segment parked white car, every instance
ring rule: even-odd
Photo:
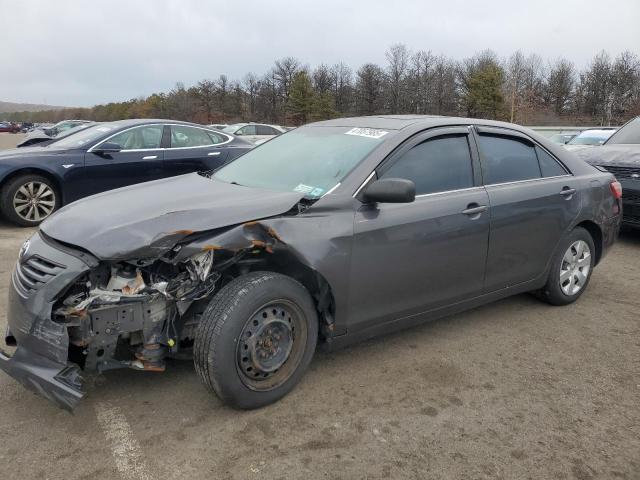
[[[222,130],[229,126],[228,124],[210,124],[206,127],[216,130]]]
[[[238,124],[233,124],[223,129],[223,132],[242,137],[244,139],[254,143],[267,140],[286,132],[287,130],[283,127],[277,125],[273,125],[256,123],[236,123]]]
[[[616,130],[616,128],[604,128],[602,129],[589,129],[582,132],[573,138],[563,146],[568,150],[573,151],[602,145]]]

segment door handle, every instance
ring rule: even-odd
[[[152,155],[148,156],[145,156],[141,159],[146,160],[150,160],[159,158],[156,156],[158,155]]]
[[[484,212],[488,210],[488,207],[485,205],[479,205],[474,203],[467,205],[467,209],[463,210],[462,213],[466,215],[472,216],[477,215]]]
[[[214,152],[210,152],[209,151],[208,156],[219,156],[220,154],[220,152],[218,151]]]
[[[563,187],[563,188],[560,193],[560,195],[567,197],[572,195],[576,193],[576,189],[567,187]]]

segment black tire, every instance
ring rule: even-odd
[[[588,231],[580,227],[577,227],[564,238],[559,247],[552,260],[548,279],[546,285],[538,292],[538,296],[543,300],[552,305],[558,306],[567,305],[573,303],[583,294],[587,287],[593,272],[596,251],[592,237]],[[588,245],[590,252],[590,256],[589,269],[586,275],[586,279],[579,290],[573,294],[568,294],[561,288],[560,271],[564,261],[563,259],[569,248],[576,242],[582,240]]]
[[[11,222],[20,226],[27,227],[33,227],[38,225],[60,207],[60,195],[54,183],[49,179],[43,176],[35,174],[24,174],[16,177],[10,180],[5,184],[0,193],[0,205],[3,215]],[[40,219],[36,220],[31,220],[21,217],[14,208],[13,198],[21,187],[33,182],[46,185],[51,191],[53,196],[53,200],[47,196],[47,202],[53,202],[53,209],[46,216],[42,215]],[[38,210],[43,212],[45,210]]]
[[[225,404],[242,409],[258,408],[275,402],[290,392],[300,380],[310,363],[315,351],[318,334],[318,319],[314,304],[308,291],[297,281],[287,276],[271,272],[253,272],[235,279],[228,284],[212,299],[203,315],[195,337],[194,352],[194,366],[203,381]],[[261,373],[259,378],[254,379],[249,375],[258,375],[258,365],[254,360],[265,332],[269,332],[269,346],[271,346],[271,325],[282,325],[286,328],[287,323],[298,327],[298,333],[292,328],[285,338],[290,346],[283,364],[273,372]],[[275,318],[264,322],[270,325],[254,327],[258,321],[273,305]],[[249,341],[252,327],[256,329],[254,337]],[[282,353],[280,346],[276,345],[277,352]],[[252,347],[248,347],[248,342],[253,342]],[[242,353],[248,348],[250,353]]]

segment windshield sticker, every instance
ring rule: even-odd
[[[352,135],[365,137],[370,138],[379,139],[390,132],[382,130],[377,129],[365,128],[354,128],[344,133],[347,135]]]
[[[299,184],[298,186],[294,188],[295,193],[296,192],[308,194],[312,192],[314,189],[314,187],[302,184]]]
[[[310,195],[314,197],[318,197],[322,195],[324,191],[324,189],[322,188],[314,188],[310,193]]]

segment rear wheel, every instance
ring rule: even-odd
[[[595,260],[595,248],[593,240],[589,232],[578,226],[564,239],[552,262],[550,273],[546,285],[540,292],[541,298],[553,305],[564,305],[572,303],[578,299],[586,289],[592,273]]]
[[[60,205],[59,195],[52,181],[40,175],[26,174],[17,177],[9,181],[1,191],[1,205],[2,211],[9,221],[22,226],[36,226],[53,213]]]
[[[203,315],[195,340],[194,351],[194,362],[197,371],[206,385],[226,403],[237,408],[258,408],[278,400],[288,393],[300,380],[311,360],[316,346],[318,330],[317,314],[312,299],[307,291],[300,283],[289,277],[271,272],[255,272],[238,278],[229,283],[214,297]]]

